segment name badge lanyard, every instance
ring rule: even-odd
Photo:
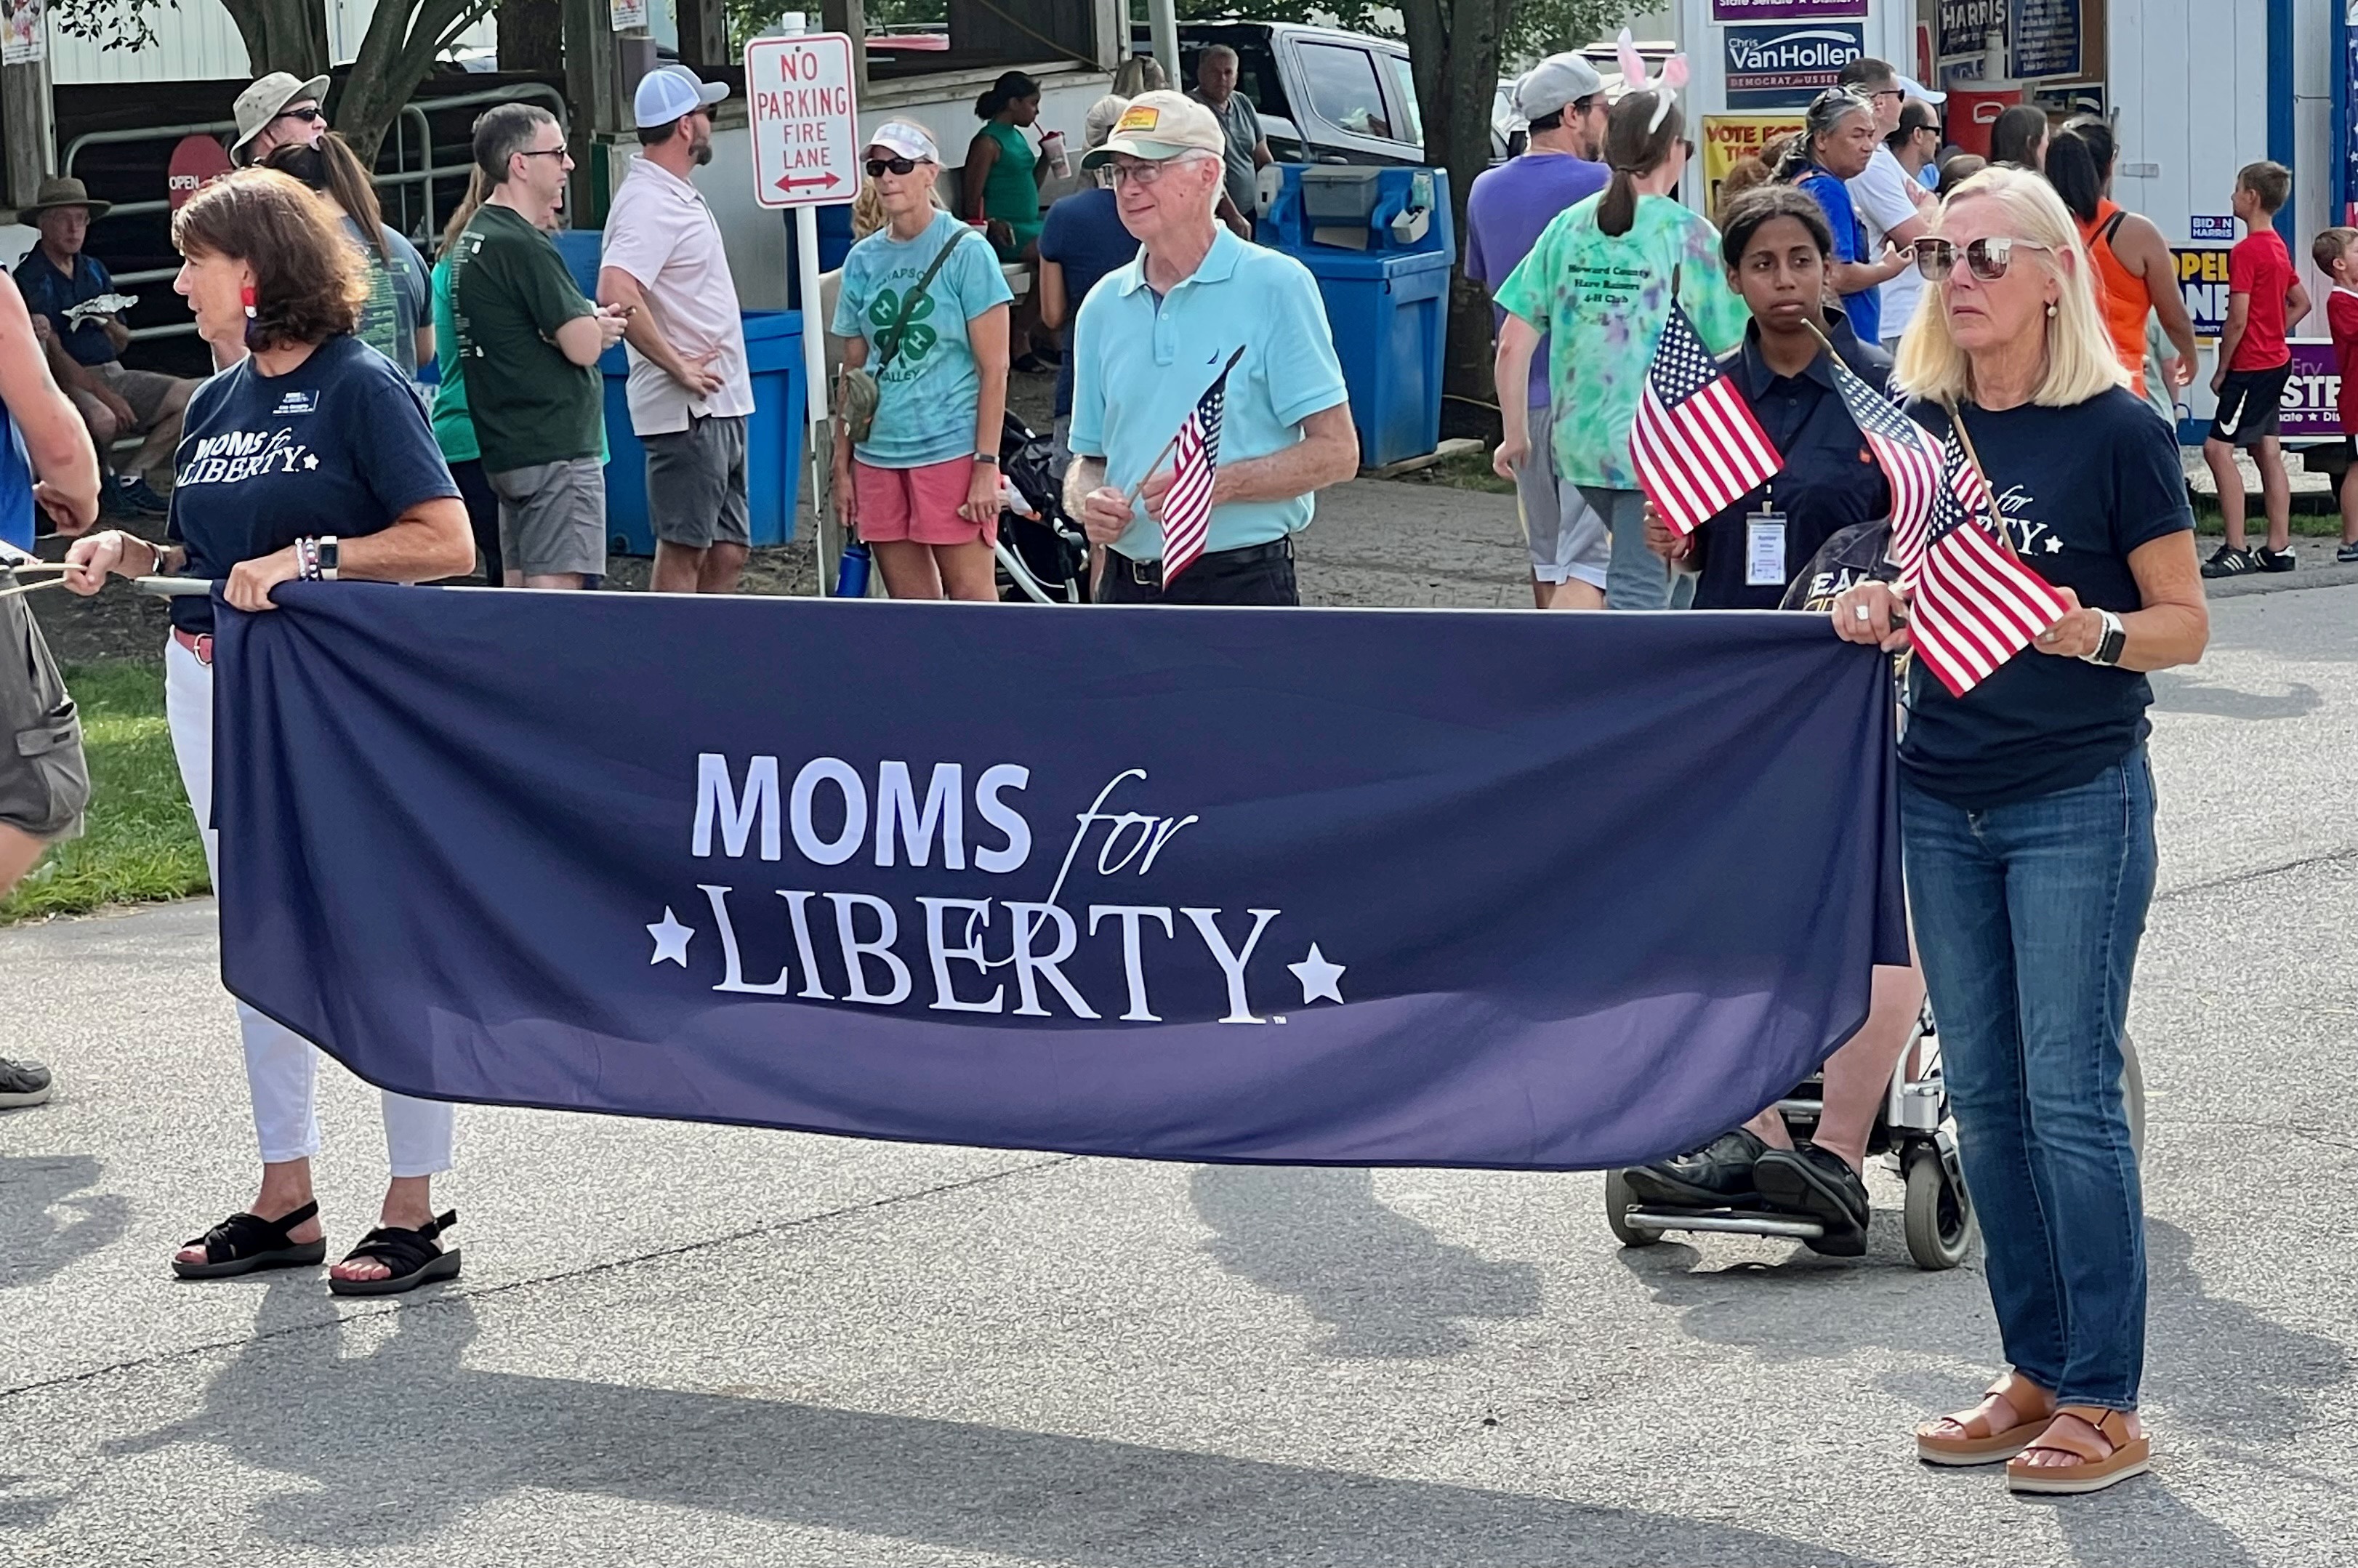
[[[1746,585],[1749,587],[1785,587],[1787,579],[1787,518],[1775,506],[1773,477],[1764,484],[1760,507],[1747,517]]]

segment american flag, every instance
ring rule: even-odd
[[[1913,588],[1922,560],[1934,499],[1941,484],[1944,463],[1940,441],[1852,371],[1836,353],[1828,355],[1835,383],[1845,407],[1869,445],[1888,481],[1891,492],[1892,559],[1900,566],[1902,584]]]
[[[1162,581],[1165,589],[1203,553],[1207,540],[1227,381],[1243,351],[1240,347],[1211,386],[1201,395],[1181,427],[1173,444],[1174,481],[1163,501],[1162,518],[1163,539]]]
[[[1630,439],[1631,456],[1643,491],[1671,528],[1682,537],[1777,473],[1783,461],[1736,386],[1727,379],[1675,297],[1643,385]]]
[[[1928,535],[1913,589],[1910,614],[1915,654],[1953,696],[1962,697],[2057,622],[2071,605],[2005,546],[1988,489],[1968,459],[1952,427],[1942,446],[1943,474],[1930,508]]]

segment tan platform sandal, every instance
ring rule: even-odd
[[[2024,1448],[2023,1455],[2041,1451],[2071,1454],[2080,1462],[2063,1465],[2024,1465],[2021,1456],[2008,1462],[2006,1477],[2008,1489],[2020,1494],[2074,1495],[2100,1491],[2147,1470],[2150,1467],[2151,1442],[2143,1434],[2134,1435],[2125,1413],[2090,1406],[2059,1406],[2056,1417],[2071,1416],[2092,1427],[2104,1439],[2101,1444],[2061,1425],[2060,1420]]]
[[[2051,1394],[2016,1374],[2009,1373],[1992,1385],[1982,1401],[1971,1411],[1933,1420],[1915,1429],[1920,1460],[1928,1464],[1948,1466],[1971,1466],[2010,1460],[2038,1438],[2052,1422]],[[1998,1407],[2017,1420],[2003,1428],[1995,1425]],[[1950,1435],[1935,1430],[1945,1423],[1962,1430],[1963,1436]]]

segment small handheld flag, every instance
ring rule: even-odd
[[[1911,583],[1912,643],[1916,654],[1954,697],[1964,695],[2068,612],[2071,604],[2005,546],[1988,487],[1963,447],[1955,421],[1943,445],[1943,474],[1931,500],[1927,537]]]
[[[1630,454],[1643,491],[1674,532],[1682,537],[1779,471],[1783,461],[1737,387],[1725,376],[1677,300],[1674,290],[1669,316],[1645,379],[1630,438]]]
[[[1944,467],[1941,444],[1933,436],[1848,367],[1828,343],[1828,360],[1844,403],[1887,477],[1891,492],[1892,559],[1901,567],[1903,583],[1912,587],[1925,550],[1929,521]]]
[[[1203,554],[1207,540],[1227,381],[1246,351],[1241,344],[1231,355],[1212,384],[1203,393],[1163,452],[1174,459],[1174,480],[1163,499],[1161,519],[1163,535],[1162,583],[1166,588]],[[1160,456],[1147,472],[1152,473],[1163,460]]]

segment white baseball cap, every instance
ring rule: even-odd
[[[924,128],[907,121],[891,120],[879,126],[868,138],[865,147],[881,147],[902,157],[914,161],[940,163],[939,151],[931,135]]]
[[[650,71],[641,80],[634,95],[633,114],[635,127],[644,129],[668,124],[700,108],[708,108],[727,96],[729,89],[722,83],[705,83],[685,66],[669,64]]]
[[[1943,92],[1928,88],[1907,75],[1901,74],[1896,77],[1896,83],[1909,98],[1920,100],[1929,104],[1939,104],[1946,101],[1947,94]]]
[[[1595,97],[1604,92],[1602,79],[1592,64],[1577,53],[1562,53],[1546,58],[1515,82],[1511,94],[1512,108],[1528,123],[1556,113],[1583,99]]]

